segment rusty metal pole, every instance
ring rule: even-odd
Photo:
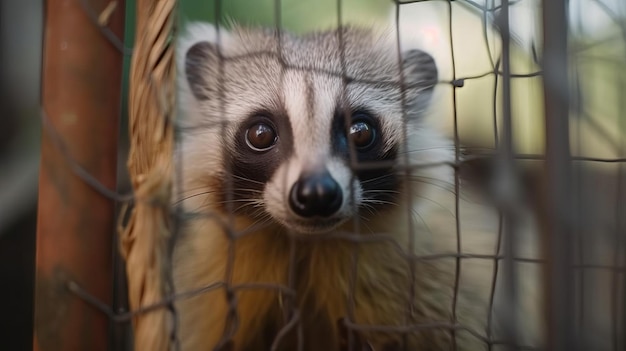
[[[112,236],[114,232],[114,201],[105,197],[73,172],[69,165],[75,161],[106,187],[116,189],[116,163],[123,56],[121,52],[105,38],[94,21],[85,12],[84,5],[91,7],[97,16],[115,1],[99,0],[47,0],[45,6],[45,27],[42,81],[42,101],[45,121],[56,131],[44,130],[42,140],[39,188],[36,271],[34,350],[107,350],[109,321],[105,315],[72,294],[67,288],[69,282],[74,282],[106,304],[110,304],[112,296]],[[116,1],[115,7],[105,23],[118,38],[123,37],[124,1]],[[59,151],[59,139],[65,146],[73,161]]]

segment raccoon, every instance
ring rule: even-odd
[[[476,311],[484,306],[468,294],[456,293],[453,261],[419,260],[414,256],[427,254],[435,237],[426,235],[420,220],[432,205],[422,199],[428,190],[419,179],[427,178],[453,182],[454,145],[424,119],[438,81],[437,63],[424,49],[398,49],[392,30],[354,27],[344,27],[299,35],[272,28],[218,28],[206,23],[191,23],[177,41],[179,137],[176,153],[175,206],[184,214],[173,255],[174,287],[184,297],[176,301],[178,334],[182,350],[344,350],[349,345],[374,350],[481,350],[485,344],[470,331],[484,327]]]

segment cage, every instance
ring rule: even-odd
[[[305,6],[300,1],[144,1],[71,0],[46,2],[42,87],[42,146],[38,212],[34,349],[186,350],[193,335],[217,335],[220,349],[244,349],[249,329],[263,335],[262,349],[312,349],[329,341],[336,350],[426,349],[623,350],[626,311],[624,301],[624,190],[622,185],[625,73],[620,69],[626,61],[626,7],[619,0],[413,1],[370,1],[328,0]],[[412,186],[429,188],[432,192],[391,204],[405,217],[386,217],[387,232],[371,231],[367,206],[351,212],[351,230],[301,236],[283,228],[259,199],[251,204],[266,212],[242,222],[236,200],[258,194],[239,188],[228,151],[224,163],[207,163],[225,173],[217,186],[226,205],[212,212],[205,177],[201,189],[185,188],[186,169],[207,167],[185,164],[187,153],[201,152],[205,160],[217,151],[183,149],[186,140],[211,132],[214,150],[230,145],[233,100],[228,98],[227,65],[258,65],[258,57],[271,57],[279,72],[273,79],[281,90],[290,71],[331,82],[344,99],[355,84],[365,91],[389,86],[401,108],[403,141],[414,132],[406,122],[409,86],[401,73],[398,83],[351,75],[344,45],[354,46],[341,30],[335,32],[337,70],[326,70],[324,65],[294,65],[290,33],[302,34],[316,28],[335,29],[353,25],[387,25],[399,58],[403,48],[419,47],[431,55],[439,70],[428,112],[421,117],[441,129],[450,143],[430,148],[448,151],[445,161],[411,163],[407,155],[430,151],[404,145],[394,162],[408,195]],[[215,73],[213,96],[217,119],[194,125],[180,125],[180,77],[183,57],[175,51],[188,23],[199,19],[214,24],[217,53],[205,71]],[[268,50],[219,51],[236,21],[277,30],[261,38]],[[201,232],[202,239],[224,251],[176,253],[192,233],[194,220],[213,229]],[[219,267],[219,278],[182,278],[177,266],[187,259],[192,267]],[[402,272],[398,302],[379,293],[394,283],[376,267]],[[309,297],[331,314],[319,327]],[[420,174],[435,167],[448,170],[450,179]],[[242,313],[258,303],[271,306],[258,315]],[[350,150],[346,163],[355,174],[361,166]],[[389,322],[384,306],[401,306],[402,310]],[[315,106],[315,99],[310,88],[301,100]],[[254,271],[253,279],[241,279],[242,266]],[[414,211],[413,201],[428,205],[428,212]],[[390,163],[375,161],[366,167],[387,169]],[[444,309],[432,319],[425,311]],[[190,212],[179,201],[202,210]],[[377,306],[369,315],[363,306]],[[214,347],[198,340],[197,347]],[[118,147],[128,153],[118,158]],[[392,234],[405,233],[400,241]],[[340,281],[331,277],[342,272]]]

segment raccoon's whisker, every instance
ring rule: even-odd
[[[391,190],[379,190],[373,189],[371,190],[367,190],[363,191],[363,195],[372,194],[382,194],[380,193],[387,194],[400,194],[400,192],[399,191]]]
[[[243,209],[250,206],[254,207],[254,205],[250,203],[244,203],[233,209],[232,210],[233,213],[235,213],[242,210]]]
[[[214,217],[213,213],[217,213],[214,209],[207,205],[204,205],[187,211],[191,214],[208,218]]]
[[[368,185],[373,183],[375,184],[378,182],[385,181],[385,178],[390,178],[393,176],[390,174],[386,174],[375,178],[368,179],[361,181],[361,185]]]
[[[196,193],[185,197],[175,202],[174,205],[177,205],[181,203],[182,202],[195,197],[212,194],[213,193],[215,193],[215,191],[206,191],[204,192]]]
[[[249,234],[255,233],[256,231],[261,230],[268,226],[272,224],[273,221],[270,215],[266,214],[262,214],[264,215],[257,220],[256,220],[250,225],[246,228],[238,232],[238,238],[244,237],[245,236]]]
[[[365,199],[361,202],[371,204],[387,204],[395,206],[399,206],[399,204],[395,203],[395,202],[383,200],[375,199]]]
[[[233,209],[233,213],[249,206],[256,209],[262,208],[263,204],[263,203],[258,200],[244,199],[240,199],[242,200],[237,200],[223,201],[224,205],[225,204],[240,202],[244,202],[238,206],[239,207]]]
[[[374,178],[368,179],[361,181],[361,184],[365,184],[373,182],[378,181],[387,177],[391,177],[393,175],[391,174],[384,174],[386,175],[379,176]]]
[[[271,218],[270,218],[264,213],[260,213],[253,215],[256,217],[253,217],[255,220],[245,228],[237,230],[237,236],[244,236],[249,233],[255,232],[262,229],[266,226],[271,222]]]
[[[231,177],[242,180],[252,183],[256,184],[265,185],[265,183],[251,179],[234,174],[230,174]]]
[[[205,190],[209,187],[205,185],[199,185],[199,186],[181,189],[182,190],[177,193],[180,195],[201,190]],[[214,191],[213,189],[212,191]]]
[[[454,185],[454,183],[452,182],[443,180],[439,178],[430,177],[426,176],[418,175],[413,175],[409,177],[412,179],[416,179],[414,178],[420,179],[431,180],[439,183],[448,185],[453,187]]]
[[[370,205],[365,203],[361,203],[360,208],[361,208],[368,211],[372,216],[376,215],[377,213],[374,207]]]
[[[432,234],[432,231],[424,219],[419,213],[417,210],[414,209],[410,212],[412,212],[412,215],[417,216],[419,221],[424,225],[427,231],[427,233]]]
[[[214,202],[214,204],[218,204],[222,205],[229,204],[239,204],[243,203],[243,205],[241,206],[248,205],[254,205],[256,206],[263,205],[263,201],[261,199],[247,198],[241,198],[237,199],[228,199]]]
[[[249,214],[252,218],[256,220],[265,218],[270,217],[264,210],[263,208],[256,204],[244,204],[237,208],[236,210],[238,210],[247,206],[251,206],[252,208],[251,212]]]
[[[254,205],[255,209],[254,212],[250,213],[252,214],[250,215],[256,219],[267,219],[271,220],[272,219],[271,215],[270,215],[266,212],[264,207],[259,205]]]
[[[454,184],[449,182],[443,181],[435,178],[425,177],[421,177],[417,176],[412,179],[414,181],[425,184],[431,185],[438,188],[446,191],[454,195],[455,193],[454,188]],[[458,196],[461,200],[466,201],[472,203],[478,203],[473,201],[466,195],[465,195],[461,188]],[[443,184],[437,184],[441,182]]]
[[[264,203],[261,201],[263,200],[253,199],[232,199],[228,200],[225,200],[217,202],[215,203],[222,204],[232,203],[241,202],[260,203],[260,204]]]
[[[365,216],[361,215],[360,215],[357,217],[361,220],[366,221],[364,222],[369,222],[371,219]]]
[[[454,145],[450,146],[438,146],[428,147],[416,149],[401,151],[398,152],[398,155],[402,155],[411,153],[427,151],[438,150],[453,150],[455,149]]]
[[[242,207],[245,206],[251,206],[254,210],[253,214],[251,215],[258,216],[269,216],[265,210],[265,203],[261,200],[252,200],[247,204],[242,205]]]
[[[248,188],[234,188],[236,189],[232,189],[232,193],[241,193],[243,192],[255,194],[263,194],[263,191],[258,189]]]
[[[419,195],[415,195],[416,198],[422,199],[430,202],[436,205],[456,219],[456,217],[452,212],[452,211],[440,203],[430,198]]]
[[[433,186],[450,193],[450,194],[454,195],[455,193],[454,188],[452,187],[448,187],[438,184],[435,182],[427,181],[422,179],[416,178],[411,180],[415,182],[425,184]]]
[[[365,222],[360,223],[365,227],[365,229],[369,232],[367,233],[372,234],[374,232],[371,228],[366,222],[367,222],[370,220],[362,216],[359,216],[359,218],[365,221]]]
[[[383,202],[387,203],[388,204],[398,205],[398,203],[394,202],[390,202],[387,200],[380,199],[374,198],[370,198],[366,195],[374,195],[375,193],[376,192],[372,192],[368,191],[367,192],[363,192],[363,198],[362,202],[367,203],[372,203],[383,204]],[[385,191],[378,191],[376,193],[381,194],[387,194],[387,192]]]
[[[399,155],[403,155],[403,154],[416,152],[436,150],[456,150],[456,147],[453,145],[445,146],[447,145],[441,145],[439,146],[435,146],[416,149],[402,151],[398,152]],[[493,149],[481,147],[459,147],[460,151],[477,151],[494,152],[495,150]]]

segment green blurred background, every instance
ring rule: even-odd
[[[309,30],[329,27],[338,24],[338,9],[336,0],[248,0],[221,1],[220,9],[221,13],[220,23],[225,23],[224,19],[232,19],[244,25],[254,25],[273,26],[277,25],[276,10],[276,4],[280,4],[280,26],[289,30],[300,33]],[[393,6],[393,2],[385,0],[343,0],[341,9],[342,23],[357,21],[364,23],[371,21],[380,21],[386,19]],[[216,23],[216,0],[183,0],[178,3],[182,22],[202,20]]]

